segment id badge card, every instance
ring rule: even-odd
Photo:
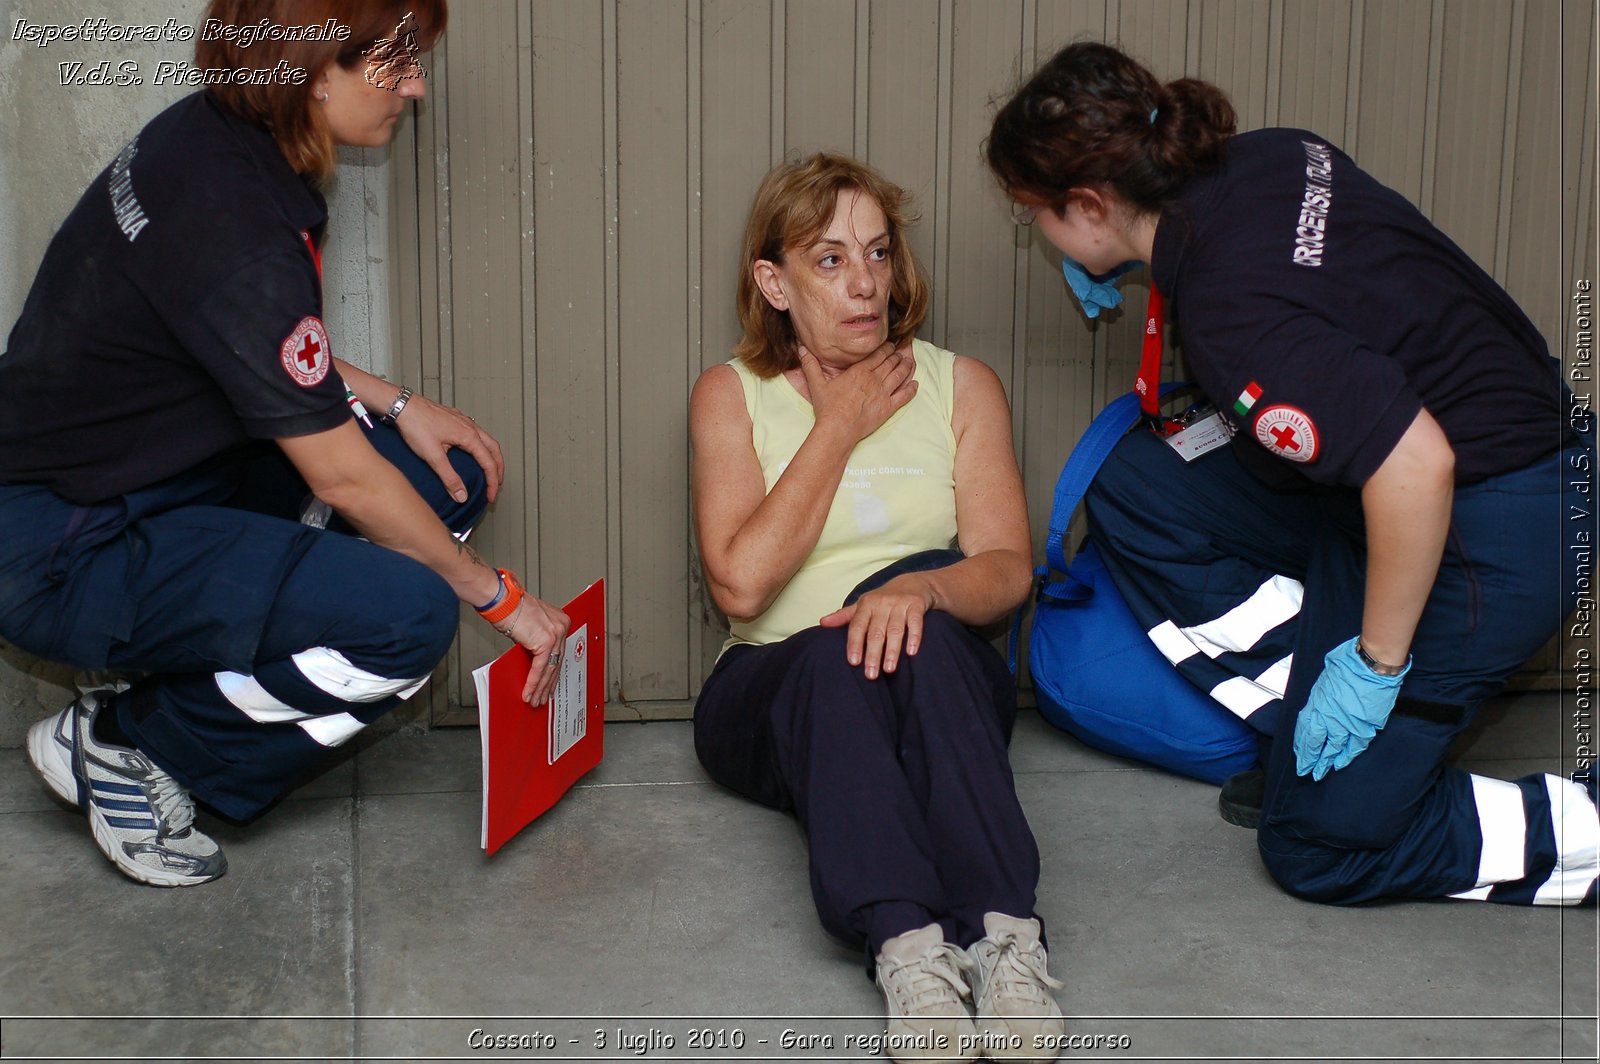
[[[1232,435],[1232,427],[1219,411],[1212,410],[1209,414],[1205,414],[1192,421],[1176,433],[1165,438],[1165,442],[1187,462],[1191,462],[1200,456],[1228,443]]]

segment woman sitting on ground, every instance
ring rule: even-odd
[[[864,164],[821,153],[774,169],[759,189],[745,231],[737,299],[744,332],[734,359],[703,374],[692,395],[693,495],[701,558],[713,598],[730,619],[732,636],[701,693],[694,718],[697,755],[713,779],[766,806],[793,811],[808,836],[814,904],[827,931],[868,950],[889,1015],[888,1049],[896,1059],[1052,1059],[1062,1026],[1035,908],[1038,850],[1015,793],[1007,752],[1016,694],[1002,657],[968,628],[1005,618],[1029,593],[1031,565],[1025,506],[1002,385],[988,366],[912,338],[927,308],[927,288],[906,240],[907,194]],[[976,999],[977,1029],[961,1002]]]

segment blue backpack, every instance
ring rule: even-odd
[[[1153,764],[1168,771],[1220,784],[1234,773],[1253,768],[1259,755],[1255,733],[1247,724],[1190,682],[1158,651],[1117,590],[1092,542],[1085,542],[1069,566],[1062,546],[1069,522],[1100,465],[1139,415],[1138,396],[1131,392],[1110,403],[1094,420],[1067,460],[1057,483],[1047,539],[1047,564],[1035,570],[1040,584],[1029,642],[1029,663],[1040,712],[1046,719],[1096,749]],[[1050,580],[1053,571],[1063,573],[1060,580]]]

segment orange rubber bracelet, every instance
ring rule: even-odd
[[[491,625],[496,625],[513,614],[525,596],[525,590],[514,573],[507,569],[498,569],[497,571],[505,586],[505,593],[498,602],[485,609],[478,610],[479,615]]]

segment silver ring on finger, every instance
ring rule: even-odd
[[[548,655],[547,664],[552,666],[557,664],[559,661],[561,656],[559,651],[553,651]]]

